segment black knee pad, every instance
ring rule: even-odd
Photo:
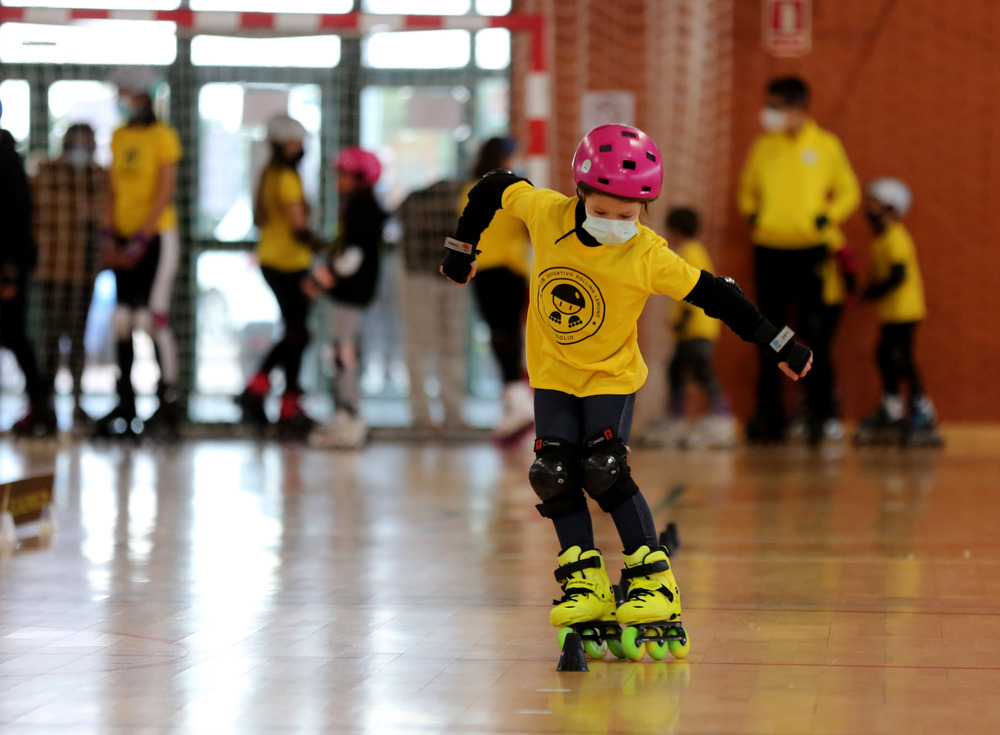
[[[605,512],[611,512],[638,492],[638,487],[631,477],[631,472],[627,462],[628,448],[622,440],[614,435],[613,430],[609,428],[587,440],[584,449],[582,465],[584,488]]]
[[[538,438],[535,442],[536,458],[529,471],[529,483],[542,502],[536,506],[541,516],[549,518],[556,518],[587,509],[586,500],[581,487],[580,454],[579,446],[565,440],[554,438]]]

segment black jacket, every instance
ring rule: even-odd
[[[342,212],[338,235],[329,259],[337,281],[329,295],[336,301],[365,307],[374,298],[379,274],[380,249],[383,241],[383,226],[387,217],[370,189],[358,193],[346,203]],[[360,248],[363,257],[360,265],[354,273],[348,276],[342,276],[337,273],[336,264],[337,257],[353,247]]]
[[[0,129],[0,264],[16,266],[21,277],[25,277],[37,264],[37,247],[32,233],[31,222],[32,207],[30,189],[22,161],[15,148],[15,141],[8,131]]]

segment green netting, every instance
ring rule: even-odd
[[[182,390],[190,395],[193,418],[225,421],[238,415],[229,398],[241,390],[249,371],[278,330],[277,308],[256,267],[250,199],[254,178],[265,157],[264,130],[267,117],[281,110],[303,121],[310,133],[301,171],[318,229],[329,238],[336,231],[337,201],[330,161],[341,144],[359,143],[378,152],[386,171],[377,190],[390,211],[411,191],[445,177],[463,178],[480,141],[506,132],[508,124],[509,33],[453,31],[447,40],[396,33],[394,39],[328,36],[287,39],[255,36],[195,36],[147,22],[106,21],[70,26],[0,25],[0,96],[4,104],[3,124],[17,139],[30,173],[43,161],[60,155],[62,135],[71,123],[87,122],[97,130],[98,162],[108,164],[110,135],[118,123],[115,90],[107,81],[118,62],[139,63],[171,57],[171,63],[156,67],[164,78],[157,94],[157,111],[178,130],[184,150],[176,194],[183,254],[174,287],[171,317],[178,343]],[[402,399],[410,389],[402,353],[400,309],[396,279],[400,268],[390,224],[379,296],[366,315],[363,391],[370,398]],[[87,365],[83,382],[87,395],[111,395],[116,373],[109,321],[114,302],[113,277],[103,272],[97,279],[87,327]],[[326,333],[327,307],[324,303],[313,311],[313,339],[303,370],[304,387],[313,396],[329,395],[333,367]],[[467,328],[468,391],[471,396],[494,398],[499,392],[484,327],[474,317]],[[153,393],[158,375],[151,343],[139,337],[134,381],[141,392]],[[32,332],[37,335],[42,320],[61,320],[64,307],[35,298],[31,314]],[[0,387],[9,394],[21,391],[21,378],[8,353],[0,355]],[[57,379],[57,391],[68,392],[66,371]],[[71,216],[65,211],[52,211],[50,217]]]

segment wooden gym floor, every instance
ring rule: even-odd
[[[589,673],[558,673],[556,633],[547,623],[557,546],[550,524],[536,515],[526,478],[530,449],[503,454],[486,443],[429,444],[376,442],[357,455],[224,440],[191,441],[169,450],[76,444],[0,442],[0,481],[55,471],[59,531],[48,549],[26,538],[16,553],[0,561],[0,732],[5,734],[230,733],[241,735],[292,733],[994,733],[1000,721],[1000,430],[951,428],[944,452],[802,448],[689,452],[637,449],[631,463],[661,526],[675,521],[683,545],[674,560],[693,648],[684,662],[591,662]],[[596,528],[615,578],[621,552],[612,525],[602,516]]]

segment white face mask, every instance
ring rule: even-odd
[[[66,152],[66,161],[75,169],[81,170],[87,168],[91,161],[91,155],[89,149],[78,147],[71,147]]]
[[[582,228],[602,244],[611,245],[617,245],[625,243],[638,233],[637,220],[615,220],[592,216],[588,214],[582,224]]]
[[[772,107],[764,107],[760,112],[759,121],[762,128],[767,132],[783,132],[787,130],[788,126],[788,119],[785,111]]]

